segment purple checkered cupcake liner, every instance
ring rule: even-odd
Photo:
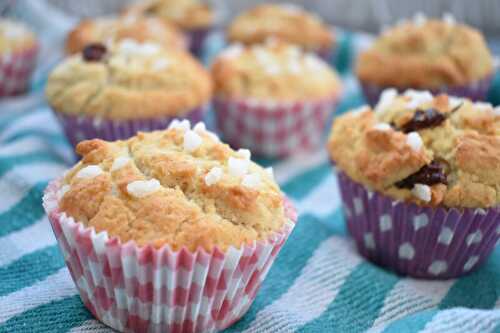
[[[419,206],[413,203],[401,202],[368,190],[363,186],[353,181],[339,170],[338,175],[339,184],[347,227],[354,240],[360,253],[372,262],[401,274],[418,278],[435,279],[444,279],[460,277],[477,269],[486,261],[500,238],[500,207],[485,209],[450,209]]]
[[[62,126],[68,140],[72,146],[76,146],[80,141],[84,140],[97,138],[109,141],[122,140],[133,136],[139,131],[145,132],[166,129],[173,119],[187,119],[194,123],[202,121],[209,106],[204,106],[195,109],[181,116],[167,116],[151,118],[123,120],[111,120],[89,116],[75,115],[66,114],[61,112],[54,111],[55,114]]]
[[[488,77],[471,83],[466,85],[458,86],[446,86],[435,89],[427,89],[434,95],[443,93],[452,96],[463,97],[471,99],[473,101],[486,101],[487,95],[492,83],[493,75],[489,75]],[[388,88],[396,88],[400,94],[412,87],[401,88],[389,86],[381,86],[361,81],[360,82],[366,100],[369,105],[375,106],[379,100],[381,93]]]

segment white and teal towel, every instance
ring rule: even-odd
[[[360,258],[346,233],[335,179],[325,152],[321,151],[307,156],[279,162],[261,161],[267,165],[272,164],[279,182],[286,194],[293,199],[300,213],[299,221],[293,233],[278,257],[249,312],[227,332],[360,332],[368,330],[372,332],[500,332],[500,246],[496,250],[488,263],[479,271],[458,280],[431,282],[399,277],[367,262]],[[112,332],[108,328],[96,321],[83,305],[63,261],[41,204],[42,193],[49,180],[60,175],[71,163],[72,153],[49,109],[41,103],[34,102],[23,104],[0,104],[0,332]],[[348,72],[353,38],[345,34],[336,64],[343,70],[347,91],[340,109],[359,105],[362,101],[355,81]]]

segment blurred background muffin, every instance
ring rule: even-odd
[[[365,92],[365,96],[371,105],[375,104],[382,90],[388,87],[396,87],[400,92],[409,88],[430,90],[435,93],[446,92],[452,95],[469,97],[475,100],[484,100],[488,91],[494,70],[492,55],[481,33],[477,30],[463,24],[457,23],[451,14],[445,15],[442,20],[434,19],[428,19],[421,14],[417,14],[412,20],[402,22],[394,27],[384,31],[369,49],[361,53],[357,61],[355,71]]]
[[[69,140],[73,145],[84,139],[101,138],[112,140],[130,137],[140,130],[144,131],[165,128],[173,118],[186,118],[192,121],[200,121],[211,98],[212,84],[208,73],[191,55],[182,50],[166,49],[157,44],[149,43],[138,43],[129,39],[125,39],[109,47],[102,44],[89,44],[81,52],[66,59],[53,70],[48,79],[46,90],[47,100],[62,124]]]
[[[212,72],[215,89],[215,114],[218,126],[227,141],[234,146],[244,146],[259,154],[270,157],[285,156],[303,150],[312,149],[319,144],[327,119],[332,113],[341,91],[341,83],[334,70],[314,53],[305,52],[297,46],[270,39],[267,43],[248,46],[233,44],[219,55],[212,66]]]
[[[334,36],[329,26],[322,22],[321,18],[314,14],[306,11],[298,5],[288,4],[262,4],[243,12],[234,19],[227,29],[227,39],[233,43],[242,43],[247,45],[263,43],[267,39],[271,37],[277,38],[286,42],[297,45],[308,51],[315,52],[327,59],[334,45]]]
[[[196,55],[200,55],[201,50],[206,37],[216,23],[216,13],[210,4],[200,0],[144,0],[128,7],[125,11],[124,15],[136,15],[153,16],[174,24],[186,33],[189,41],[190,50]]]
[[[35,67],[38,49],[38,44],[35,35],[27,26],[22,23],[8,19],[0,18],[0,97],[16,95],[25,92],[28,87],[31,75]]]
[[[138,42],[151,42],[159,44],[166,48],[182,48],[186,47],[184,37],[179,29],[171,23],[152,17],[129,16],[127,17],[101,17],[93,19],[83,19],[75,28],[71,30],[66,39],[65,46],[65,50],[67,54],[74,54],[82,51],[87,44],[94,43],[101,43],[105,45],[125,39],[132,39]]]

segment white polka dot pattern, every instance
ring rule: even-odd
[[[429,267],[428,272],[431,274],[436,276],[446,272],[448,268],[448,266],[446,262],[442,260],[437,260],[433,262],[432,263]]]
[[[440,243],[446,245],[450,245],[453,239],[454,235],[453,230],[447,227],[443,227],[438,237],[438,243]]]
[[[385,214],[380,216],[379,221],[380,231],[383,232],[388,231],[392,229],[392,221],[391,217],[387,214]]]
[[[414,216],[413,222],[414,230],[417,231],[422,228],[428,225],[429,221],[427,215],[423,214],[418,215]]]
[[[364,236],[364,244],[367,249],[375,249],[375,241],[372,233],[366,233]]]
[[[359,215],[358,216],[363,214],[363,204],[361,199],[357,197],[353,199],[354,211],[355,215]]]
[[[410,243],[406,242],[408,243],[404,243],[399,247],[398,251],[398,255],[400,259],[406,259],[411,260],[414,258],[415,254],[415,250],[413,246]]]
[[[477,256],[471,256],[464,265],[463,270],[466,271],[470,271],[476,264],[479,260],[479,257]]]
[[[479,230],[474,231],[476,232],[471,233],[467,236],[466,241],[467,246],[471,246],[471,245],[479,243],[482,240],[483,236],[482,232]]]

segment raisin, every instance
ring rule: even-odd
[[[84,60],[90,62],[95,61],[99,61],[103,58],[107,51],[106,46],[100,43],[93,43],[89,44],[84,48],[82,52]]]
[[[444,170],[443,165],[436,161],[432,161],[429,165],[423,166],[420,170],[404,179],[400,181],[395,183],[395,186],[399,188],[404,188],[411,189],[416,183],[428,185],[440,184],[447,184],[447,179]]]
[[[446,119],[445,115],[434,109],[432,108],[425,110],[417,110],[413,116],[413,118],[402,126],[401,128],[404,133],[407,133],[431,127],[434,127],[439,125]]]

